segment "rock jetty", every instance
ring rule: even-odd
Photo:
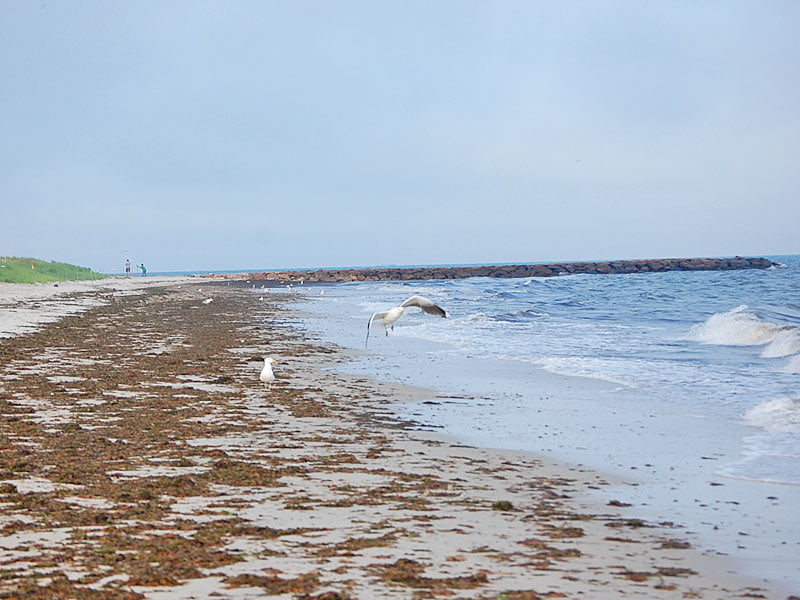
[[[571,274],[624,274],[649,272],[766,269],[776,264],[765,258],[746,258],[737,256],[733,258],[679,258],[536,264],[518,265],[467,266],[445,267],[392,267],[361,269],[339,269],[291,270],[255,273],[209,274],[205,277],[233,280],[245,279],[284,284],[293,283],[334,283],[360,281],[397,281],[451,279],[458,279],[474,277],[513,278],[547,277]]]

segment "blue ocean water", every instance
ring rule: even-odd
[[[577,275],[549,278],[511,279],[480,278],[423,282],[353,283],[327,287],[312,308],[326,317],[311,326],[341,345],[362,349],[366,321],[372,312],[394,306],[412,294],[424,294],[446,308],[449,318],[444,320],[427,316],[410,308],[390,335],[440,344],[434,356],[529,364],[562,376],[586,378],[614,384],[614,394],[637,402],[666,404],[677,414],[705,414],[720,419],[740,420],[751,427],[742,458],[721,468],[726,475],[751,479],[800,484],[800,256],[769,257],[783,266],[767,270],[653,273],[609,276]],[[383,331],[373,330],[371,355],[375,361],[384,360],[391,343],[381,339]],[[440,374],[438,387],[447,387],[446,370]],[[334,316],[337,327],[327,328]],[[471,388],[461,382],[458,390]]]
[[[313,300],[302,305],[313,313],[304,323],[313,334],[356,351],[357,357],[343,370],[436,389],[434,402],[396,405],[398,414],[475,445],[528,451],[620,476],[632,482],[626,493],[661,519],[678,516],[694,531],[708,530],[710,548],[741,553],[745,559],[783,553],[794,566],[777,566],[778,577],[800,584],[800,571],[792,557],[800,553],[800,517],[792,498],[800,499],[800,255],[768,257],[782,266],[764,270],[653,273],[621,275],[572,275],[548,278],[512,279],[481,278],[417,282],[361,282],[292,290]],[[374,327],[365,350],[366,325],[372,312],[389,309],[413,294],[422,294],[448,310],[447,320],[409,309],[387,335]],[[743,529],[749,537],[746,546],[740,540]]]

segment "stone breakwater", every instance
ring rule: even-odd
[[[281,283],[333,283],[359,281],[372,281],[458,279],[474,277],[515,278],[547,277],[571,274],[624,274],[649,272],[766,269],[776,264],[765,258],[737,258],[690,258],[627,260],[599,262],[584,262],[511,265],[437,267],[394,267],[354,269],[291,270],[259,273],[209,274],[204,277],[235,280],[242,279]]]

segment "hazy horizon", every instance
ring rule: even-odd
[[[122,269],[126,258],[153,271],[238,270],[376,265],[509,263],[676,257],[800,254],[800,170],[794,165],[800,152],[800,38],[795,31],[800,5],[793,2],[642,3],[631,1],[548,3],[520,1],[383,4],[363,1],[274,3],[193,1],[120,3],[50,0],[44,3],[7,3],[0,7],[0,64],[5,75],[0,104],[4,117],[0,180],[4,226],[0,254],[62,261],[114,272]]]

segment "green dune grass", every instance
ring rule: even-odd
[[[47,262],[31,258],[7,257],[0,257],[0,282],[19,283],[42,283],[60,281],[91,280],[102,279],[105,275],[94,272],[90,269],[69,264],[56,262]]]

